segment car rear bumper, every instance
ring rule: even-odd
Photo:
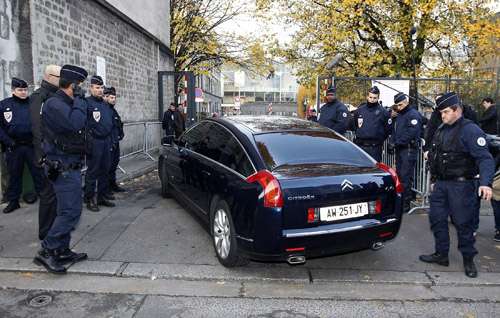
[[[328,256],[371,248],[374,243],[387,241],[395,238],[399,230],[401,223],[401,218],[392,217],[384,220],[368,219],[359,220],[340,224],[332,224],[320,226],[312,228],[287,230],[282,230],[281,246],[281,250],[274,253],[264,253],[255,249],[251,250],[245,249],[241,251],[246,256],[255,260],[268,261],[286,261],[291,255],[303,255],[307,258]]]

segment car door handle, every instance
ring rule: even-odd
[[[211,173],[209,171],[203,170],[202,169],[202,173],[206,175],[207,176],[211,176]]]

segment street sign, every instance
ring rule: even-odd
[[[202,89],[200,88],[195,88],[195,102],[204,102],[204,93]]]

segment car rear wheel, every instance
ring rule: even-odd
[[[214,248],[218,259],[221,264],[226,267],[232,267],[244,265],[248,262],[245,258],[241,257],[238,252],[237,242],[234,227],[228,205],[225,201],[219,201],[212,213],[211,218],[211,229],[213,240]]]

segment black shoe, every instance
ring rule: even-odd
[[[472,257],[464,257],[463,260],[465,273],[467,277],[474,278],[476,278],[478,275],[477,269],[474,262]]]
[[[494,241],[499,242],[500,242],[500,230],[496,230],[495,235],[493,239]]]
[[[420,255],[419,258],[422,262],[431,263],[435,263],[442,266],[449,266],[449,259],[447,255],[442,255],[438,253],[433,253],[435,254],[425,255]]]
[[[43,249],[38,252],[34,259],[34,263],[39,266],[44,266],[48,272],[56,274],[66,274],[66,269],[55,254],[53,250]]]
[[[94,200],[96,199],[86,199],[86,205],[87,209],[93,212],[99,212],[100,210],[96,201]]]
[[[73,263],[73,264],[88,259],[88,257],[86,253],[76,253],[71,250],[71,249],[67,248],[60,251],[57,251],[57,256],[59,259],[60,263],[64,264]]]
[[[113,201],[111,200],[116,200],[115,196],[111,193],[107,193],[103,195],[102,198],[106,200]]]
[[[122,187],[118,186],[120,185],[115,184],[113,185],[111,185],[111,190],[114,192],[126,192],[126,190]]]
[[[18,201],[10,201],[8,205],[3,211],[4,214],[13,213],[11,212],[15,211],[15,210],[20,208],[20,205]]]
[[[102,198],[98,200],[97,204],[102,206],[109,207],[113,207],[117,206],[113,203],[109,201],[104,198]]]

